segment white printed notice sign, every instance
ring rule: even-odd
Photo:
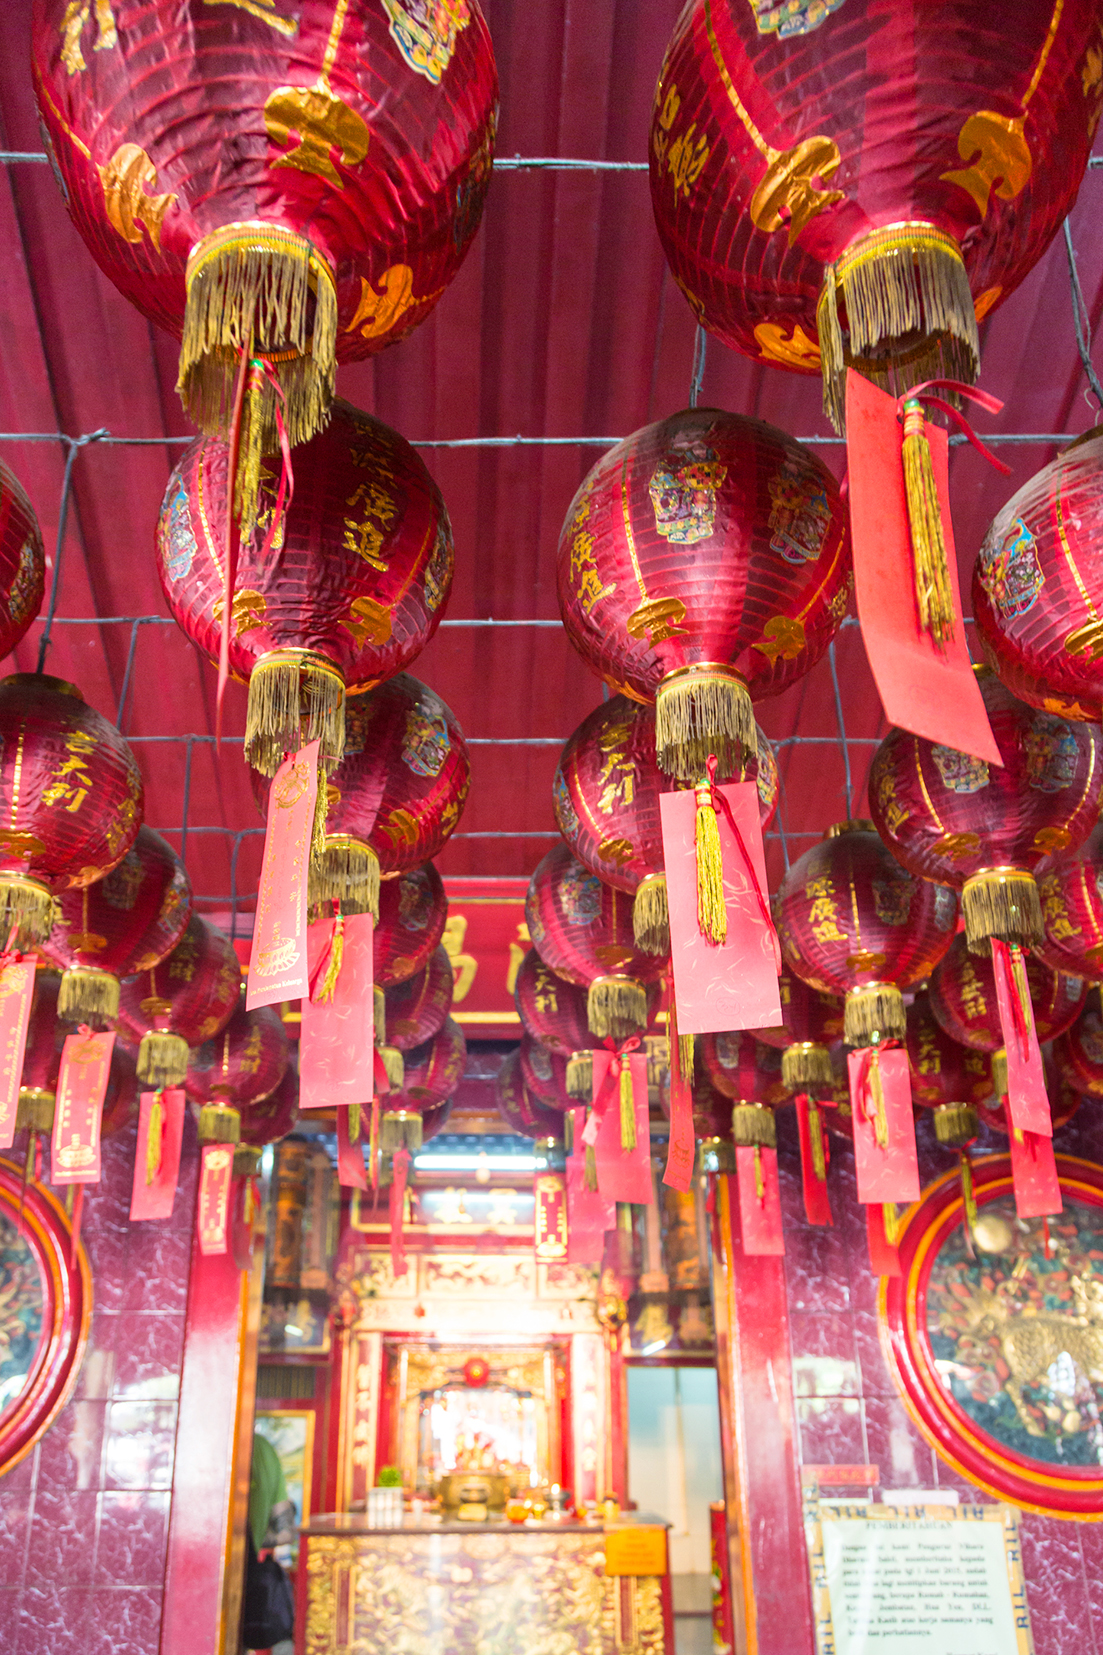
[[[819,1655],[1034,1655],[1018,1542],[1017,1512],[1004,1505],[905,1508],[812,1502],[806,1512]]]

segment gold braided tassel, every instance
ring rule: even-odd
[[[343,916],[339,909],[335,917],[334,927],[329,956],[325,973],[320,988],[314,997],[315,1003],[324,1003],[333,999],[343,960],[344,942]]]
[[[826,1182],[827,1170],[822,1122],[818,1104],[809,1095],[805,1096],[812,1166],[815,1177],[821,1183]]]
[[[884,1203],[882,1209],[883,1223],[886,1240],[889,1246],[896,1247],[900,1231],[900,1224],[898,1210],[895,1203]]]
[[[1012,977],[1025,1029],[1029,1032],[1034,1028],[1031,996],[1024,955],[1021,946],[1011,942],[1009,949]]]
[[[723,881],[723,857],[717,815],[712,806],[711,789],[706,782],[696,788],[696,856],[698,924],[702,935],[713,945],[723,945],[727,939],[727,920]]]
[[[585,1150],[584,1167],[584,1182],[586,1190],[591,1193],[596,1193],[598,1187],[597,1182],[596,1155],[592,1145],[587,1145]]]
[[[357,1102],[348,1105],[348,1136],[350,1143],[354,1144],[359,1141],[361,1133],[361,1104]]]
[[[873,1122],[875,1139],[879,1148],[886,1149],[888,1142],[888,1133],[882,1075],[880,1070],[878,1049],[874,1046],[868,1073],[869,1092],[873,1102]]]
[[[627,1057],[622,1059],[619,1080],[620,1112],[620,1139],[622,1151],[630,1151],[636,1148],[637,1142],[633,1080],[630,1067],[630,1061]]]
[[[926,421],[921,403],[916,397],[904,401],[903,465],[913,564],[913,573],[920,628],[929,634],[941,649],[955,634],[955,610],[940,505],[926,432]]]
[[[971,1234],[977,1224],[978,1212],[975,1196],[975,1190],[970,1157],[964,1150],[961,1156],[961,1173],[962,1191],[966,1225]]]
[[[764,1200],[765,1190],[762,1162],[762,1147],[758,1144],[754,1145],[754,1166],[756,1198],[761,1202]]]
[[[153,1182],[160,1168],[163,1151],[163,1106],[159,1090],[154,1096],[150,1109],[147,1139],[146,1168],[146,1180],[147,1186]]]

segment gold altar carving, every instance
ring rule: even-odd
[[[384,1331],[464,1339],[476,1339],[486,1330],[488,1305],[494,1300],[507,1311],[502,1323],[515,1337],[540,1338],[557,1333],[597,1332],[597,1272],[587,1267],[565,1263],[540,1263],[530,1254],[491,1254],[464,1252],[409,1253],[407,1274],[395,1280],[388,1249],[358,1248],[345,1272],[344,1290],[351,1295],[351,1319],[358,1331]]]
[[[537,1484],[561,1480],[561,1450],[558,1431],[559,1387],[556,1375],[557,1353],[554,1347],[498,1347],[481,1342],[478,1346],[415,1345],[404,1341],[397,1352],[397,1406],[399,1418],[398,1461],[408,1487],[414,1485],[419,1464],[419,1430],[423,1396],[450,1386],[464,1386],[464,1368],[472,1358],[484,1357],[489,1365],[488,1386],[504,1386],[521,1393],[529,1393],[535,1402]]]

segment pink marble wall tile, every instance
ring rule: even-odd
[[[884,1356],[880,1338],[879,1319],[875,1308],[864,1306],[853,1312],[853,1324],[855,1351],[861,1374],[862,1395],[896,1396],[897,1391]]]
[[[793,1309],[790,1313],[790,1342],[794,1362],[800,1364],[802,1374],[816,1380],[814,1390],[803,1384],[797,1387],[797,1394],[857,1396],[861,1393],[852,1319],[848,1312],[813,1314]]]
[[[174,1402],[118,1401],[108,1405],[104,1449],[104,1487],[114,1489],[147,1489],[171,1487],[177,1410]]]
[[[22,1585],[30,1524],[32,1494],[30,1490],[8,1488],[6,1481],[0,1483],[0,1578],[0,1587],[10,1588]]]
[[[37,1474],[39,1449],[37,1444],[30,1452],[22,1457],[0,1480],[0,1495],[18,1490],[26,1492],[34,1487]]]
[[[20,1594],[10,1655],[65,1655],[65,1651],[88,1650],[87,1639],[90,1631],[94,1634],[98,1623],[95,1594],[85,1589],[50,1586],[29,1587]]]
[[[80,1655],[155,1655],[159,1647],[163,1594],[158,1586],[103,1590],[94,1593],[95,1625],[89,1629],[87,1638],[73,1647]]]
[[[1089,1611],[1094,1639],[1094,1655],[1103,1655],[1103,1523],[1095,1522],[1078,1525],[1078,1536],[1086,1578],[1089,1583]]]
[[[815,1227],[803,1222],[803,1208],[801,1220],[785,1220],[785,1270],[789,1303],[794,1310],[817,1311],[841,1311],[849,1308],[850,1299],[847,1240],[839,1228]]]
[[[35,1495],[25,1576],[27,1586],[86,1587],[92,1580],[95,1548],[98,1494],[91,1491],[74,1491],[43,1487]]]
[[[37,1486],[67,1490],[95,1490],[101,1486],[101,1466],[106,1404],[93,1400],[75,1399],[69,1403],[40,1442]]]
[[[179,1374],[183,1345],[184,1325],[181,1317],[170,1314],[142,1314],[124,1313],[117,1318],[114,1331],[115,1353],[113,1395],[118,1398],[157,1400],[175,1400],[179,1393]]]
[[[189,1178],[187,1189],[177,1189],[173,1217],[165,1221],[137,1223],[131,1227],[129,1266],[118,1292],[118,1308],[125,1311],[173,1313],[183,1318],[186,1308],[194,1207],[194,1180]]]
[[[892,1489],[937,1487],[935,1454],[912,1423],[899,1397],[867,1396],[863,1402],[869,1463],[879,1465],[881,1486]]]
[[[862,1417],[862,1403],[857,1399],[836,1397],[832,1398],[803,1398],[796,1401],[800,1446],[801,1464],[868,1464]]]
[[[99,1527],[93,1579],[96,1586],[160,1586],[164,1577],[166,1537],[170,1497],[168,1491],[106,1491],[100,1497]]]
[[[1094,1647],[1089,1592],[1079,1540],[1080,1525],[1024,1513],[1021,1528],[1022,1551],[1036,1655],[1082,1655]],[[1093,1589],[1098,1597],[1100,1584],[1096,1578]]]

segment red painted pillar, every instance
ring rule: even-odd
[[[740,1241],[736,1178],[722,1174],[717,1180],[713,1233],[713,1293],[716,1321],[718,1382],[737,1655],[816,1655],[808,1564],[804,1538],[783,1259],[777,1256],[746,1256]]]

